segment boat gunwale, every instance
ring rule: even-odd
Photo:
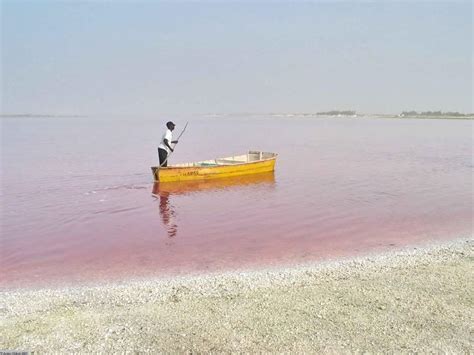
[[[212,165],[206,166],[191,166],[185,167],[177,166],[157,167],[159,166],[151,167],[156,169],[165,170],[172,170],[193,169],[206,169],[219,168],[231,166],[236,166],[249,165],[263,162],[272,160],[276,160],[278,153],[270,153],[275,155],[274,156],[270,158],[263,159],[256,161],[231,164]],[[224,158],[218,158],[215,160],[222,159],[226,159]]]

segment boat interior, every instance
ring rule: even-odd
[[[246,154],[215,159],[189,163],[176,164],[168,167],[198,167],[219,166],[228,165],[241,164],[255,162],[270,159],[276,157],[277,154],[275,153],[256,151],[250,151]]]

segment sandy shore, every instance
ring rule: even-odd
[[[471,238],[445,244],[350,260],[282,269],[165,280],[134,281],[121,284],[71,288],[9,291],[2,292],[0,309],[1,321],[0,349],[59,352],[84,351],[98,351],[227,352],[231,351],[254,352],[370,352],[440,352],[469,353],[474,351],[473,327],[474,291],[474,242]]]

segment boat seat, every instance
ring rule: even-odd
[[[215,163],[211,163],[203,162],[201,163],[195,163],[195,166],[215,166],[219,164]]]
[[[235,164],[239,164],[245,162],[243,161],[232,160],[228,159],[230,160],[223,159],[220,159],[216,160],[217,164],[222,165]]]

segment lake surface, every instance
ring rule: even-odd
[[[460,120],[415,120],[355,118],[196,117],[171,117],[177,124],[175,134],[179,133],[186,121],[191,121],[171,159],[170,164],[240,154],[252,149],[279,153],[275,173],[223,180],[212,183],[154,186],[150,166],[158,163],[156,150],[168,117],[2,118],[2,172],[1,287],[9,287],[54,284],[72,284],[142,277],[209,272],[308,262],[362,254],[428,242],[472,235],[473,207],[473,122]]]

